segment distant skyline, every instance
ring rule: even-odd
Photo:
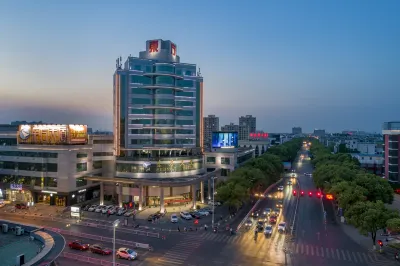
[[[95,129],[112,130],[112,77],[117,57],[137,56],[145,47],[146,40],[162,38],[176,43],[182,62],[198,64],[204,78],[205,100],[204,115],[214,114],[220,117],[220,125],[238,122],[239,116],[250,114],[257,117],[257,128],[269,132],[290,132],[293,126],[302,126],[304,133],[319,128],[332,132],[354,130],[380,132],[383,122],[400,120],[398,108],[400,101],[400,19],[398,15],[400,1],[391,0],[383,1],[353,0],[321,1],[317,0],[291,1],[204,1],[195,4],[180,0],[167,4],[133,1],[72,1],[63,2],[43,0],[39,1],[0,1],[0,68],[0,123],[9,123],[14,120],[39,120],[58,123],[84,123]]]

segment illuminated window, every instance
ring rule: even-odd
[[[176,101],[176,106],[181,106],[179,107],[188,106],[194,106],[194,102],[188,101]]]

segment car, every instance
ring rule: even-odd
[[[98,244],[94,244],[89,247],[90,251],[93,253],[104,255],[110,255],[112,252],[112,250],[104,247],[102,245]]]
[[[117,258],[121,259],[134,260],[138,257],[138,254],[134,251],[132,249],[124,248],[119,248],[116,253]]]
[[[279,186],[278,189],[278,191],[283,191],[284,189],[284,187],[283,186]]]
[[[126,211],[124,214],[125,217],[129,217],[135,214],[135,210],[128,210],[130,211]]]
[[[254,210],[256,211],[253,211],[251,216],[254,217],[258,217],[260,213],[260,211],[258,210]]]
[[[213,202],[215,201],[212,200],[208,201],[208,204],[212,206],[220,206],[223,204],[221,202],[217,201]]]
[[[88,250],[90,246],[89,244],[85,244],[81,242],[83,241],[77,240],[70,242],[68,245],[70,249],[74,249],[84,251]]]
[[[201,216],[208,216],[210,213],[207,211],[203,209],[201,209],[197,211]]]
[[[252,220],[248,219],[245,221],[245,227],[249,228],[252,227],[253,223]]]
[[[297,196],[297,191],[295,190],[293,190],[293,196]]]
[[[110,213],[111,215],[111,209],[112,209],[115,207],[111,205],[104,207],[103,208],[101,211],[103,214]]]
[[[18,209],[27,209],[27,206],[26,205],[22,203],[19,203],[15,205],[15,208]]]
[[[285,233],[286,231],[286,223],[285,222],[281,222],[280,224],[279,222],[278,228],[278,232]]]
[[[119,209],[123,209],[124,208],[114,207],[113,205],[113,207],[109,209],[109,214],[111,215],[118,214]]]
[[[304,196],[304,191],[301,191],[300,195],[303,196]]]
[[[156,216],[153,215],[155,214],[150,214],[147,219],[147,221],[152,222],[154,219],[155,221]]]
[[[312,197],[312,192],[311,191],[308,193],[309,197]]]
[[[203,210],[207,211],[210,215],[211,213],[212,215],[213,211],[210,207],[206,207],[201,210]]]
[[[281,200],[279,200],[276,205],[277,208],[282,208],[283,206],[283,201]]]
[[[288,181],[287,184],[287,185],[291,186],[292,185],[292,181]]]
[[[267,225],[264,230],[264,234],[267,236],[271,236],[273,232],[273,227],[271,225]]]
[[[277,216],[273,215],[271,215],[269,221],[270,224],[275,224],[277,221]]]
[[[182,212],[180,212],[181,219],[182,218],[186,220],[191,220],[192,218],[192,217],[188,212],[184,211]]]
[[[279,217],[280,213],[280,209],[279,208],[275,208],[273,211],[273,214],[278,217]]]
[[[100,205],[96,207],[95,212],[97,213],[101,213],[104,208],[106,208],[106,206],[102,205]]]
[[[320,198],[322,197],[322,194],[319,192],[317,192],[317,197]]]
[[[176,214],[172,214],[170,218],[171,223],[177,223],[178,222],[178,218]]]
[[[88,210],[89,212],[93,212],[97,209],[98,205],[92,205],[92,206],[88,208]]]
[[[83,212],[84,211],[88,211],[88,210],[90,207],[90,205],[86,205],[82,207]]]
[[[202,215],[199,213],[195,211],[192,211],[188,213],[190,214],[192,218],[199,219],[201,219]]]
[[[270,208],[266,208],[263,213],[266,215],[270,215],[272,211],[272,209]]]
[[[264,220],[258,220],[257,222],[256,229],[257,227],[257,231],[261,232],[264,228]]]

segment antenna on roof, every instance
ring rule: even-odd
[[[197,76],[201,76],[201,71],[200,66],[197,74]]]

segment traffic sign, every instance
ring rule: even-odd
[[[194,219],[194,224],[196,224],[196,226],[199,222],[199,220],[197,218],[195,221]]]

